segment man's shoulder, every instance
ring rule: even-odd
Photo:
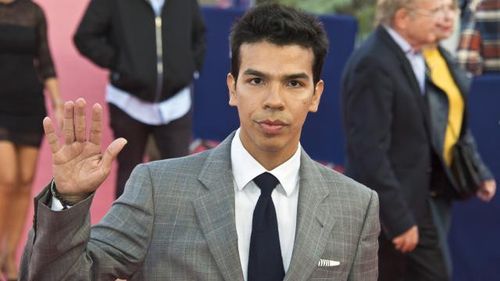
[[[387,31],[384,27],[379,26],[360,44],[358,48],[359,52],[366,53],[367,56],[372,55],[370,56],[377,57],[378,53],[372,53],[372,51],[384,52],[390,52],[394,44],[392,44],[393,39],[392,39]]]
[[[201,152],[182,157],[165,159],[151,162],[144,164],[152,173],[156,173],[162,175],[171,175],[175,176],[184,175],[198,175],[204,171],[207,173],[224,173],[231,169],[230,150],[230,145],[235,133],[232,133],[223,141],[215,147]]]
[[[170,171],[174,172],[183,171],[190,171],[192,172],[201,170],[205,162],[209,156],[212,151],[212,149],[182,157],[165,159],[149,162],[143,165],[147,166],[150,170],[155,171]]]
[[[345,175],[321,164],[314,161],[317,168],[330,191],[343,196],[352,197],[363,197],[369,200],[376,192],[373,190]]]
[[[397,46],[392,40],[385,30],[380,27],[372,32],[366,40],[359,45],[350,58],[350,62],[356,70],[359,67],[363,68],[368,67],[384,68],[391,69],[393,65],[397,60]]]

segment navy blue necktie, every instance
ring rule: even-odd
[[[272,192],[279,182],[272,174],[266,172],[256,177],[253,181],[261,190],[261,194],[257,202],[253,215],[252,230],[250,244],[248,270],[248,281],[282,281],[285,275],[280,246],[277,220],[275,208],[271,196]]]

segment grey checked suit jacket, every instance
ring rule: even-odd
[[[46,204],[49,197],[47,189],[36,198],[34,225],[23,256],[20,280],[54,281],[69,280],[113,280],[117,278],[132,280],[217,280],[234,281],[243,280],[237,245],[237,234],[235,224],[235,206],[233,178],[230,159],[230,145],[234,133],[215,149],[188,157],[154,162],[140,165],[135,169],[126,185],[125,192],[115,203],[99,224],[90,228],[89,211],[92,198],[83,201],[68,210],[52,212]],[[379,228],[378,209],[378,198],[375,192],[313,161],[303,151],[301,161],[297,232],[291,263],[285,279],[290,281],[313,280],[377,280],[377,257]],[[320,259],[340,261],[338,266],[319,266]]]

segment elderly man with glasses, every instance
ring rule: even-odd
[[[442,167],[436,164],[439,157],[438,151],[433,147],[426,96],[426,66],[422,51],[423,47],[437,41],[437,27],[445,14],[445,7],[441,0],[378,0],[376,13],[378,26],[371,36],[353,53],[345,70],[342,83],[342,112],[346,138],[347,174],[358,181],[377,191],[380,198],[380,212],[382,231],[379,241],[379,280],[414,280],[445,281],[450,279],[439,242],[438,235],[429,202],[435,194],[434,177],[442,175]]]

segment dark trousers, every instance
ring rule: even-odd
[[[449,199],[437,197],[430,199],[430,205],[435,223],[436,229],[439,236],[439,240],[447,270],[449,276],[452,276],[453,269],[452,264],[451,253],[448,242],[448,235],[451,227],[452,213],[452,203]]]
[[[378,280],[383,281],[447,281],[451,280],[447,268],[437,229],[434,224],[432,215],[430,209],[428,214],[418,226],[419,234],[419,242],[414,251],[404,254],[395,249],[393,243],[382,234],[379,239],[379,276]]]
[[[154,139],[162,159],[185,156],[189,153],[189,147],[192,136],[192,113],[190,112],[184,116],[165,125],[158,126],[145,124],[134,119],[117,107],[111,104],[108,104],[110,116],[110,124],[115,138],[124,137],[128,142],[117,158],[118,162],[118,167],[116,183],[115,195],[117,199],[123,192],[127,180],[135,166],[143,162],[146,145],[149,136],[152,135]]]

